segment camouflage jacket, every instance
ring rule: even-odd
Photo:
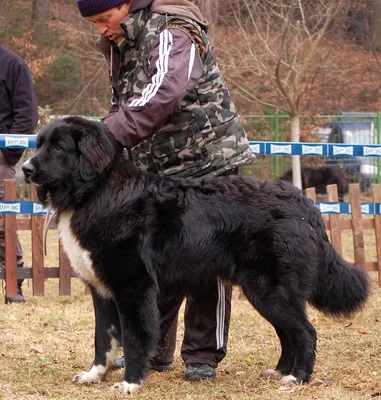
[[[244,164],[253,158],[245,132],[229,92],[217,66],[207,35],[196,21],[185,17],[153,13],[150,6],[128,16],[121,24],[125,38],[117,45],[113,45],[104,37],[101,48],[110,64],[110,77],[114,101],[113,107],[104,122],[116,139],[130,150],[130,154],[137,167],[159,174],[187,177],[192,176],[196,177],[211,174],[221,174],[228,170]]]

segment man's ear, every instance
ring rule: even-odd
[[[126,13],[128,16],[129,10],[132,4],[132,0],[128,0],[130,1],[126,1],[119,6],[119,9],[125,8]]]

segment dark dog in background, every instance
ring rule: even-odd
[[[301,168],[302,189],[314,187],[317,194],[326,194],[326,186],[332,184],[336,184],[338,191],[338,197],[340,202],[344,201],[344,194],[348,194],[348,178],[344,170],[339,168],[323,166],[318,168],[306,167]],[[283,175],[279,178],[282,180],[288,181],[292,183],[293,177],[292,170],[290,169]]]
[[[130,393],[139,388],[145,376],[159,336],[160,309],[171,296],[206,290],[219,279],[241,287],[246,297],[256,310],[273,325],[281,343],[281,356],[275,369],[266,370],[263,375],[280,379],[283,386],[293,386],[309,380],[314,368],[316,347],[316,332],[306,315],[306,302],[333,316],[348,315],[362,308],[368,296],[369,284],[367,274],[359,268],[354,268],[339,255],[329,241],[320,212],[300,190],[281,180],[262,181],[244,176],[186,179],[155,175],[137,169],[125,156],[122,148],[101,123],[73,117],[54,122],[42,129],[37,138],[37,152],[22,166],[26,180],[36,183],[40,201],[55,210],[60,238],[74,270],[91,288],[95,313],[95,357],[91,370],[76,374],[74,382],[85,383],[100,381],[105,376],[117,354],[115,350],[118,344],[122,345],[126,362],[123,381],[113,386],[115,390]]]

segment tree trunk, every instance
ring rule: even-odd
[[[5,19],[7,18],[8,12],[8,0],[0,0],[0,16]]]
[[[218,15],[218,0],[198,0],[198,5],[203,16],[207,19],[209,23],[209,27],[208,36],[212,44],[213,44],[214,34],[214,26],[216,22],[216,19]]]
[[[368,49],[373,51],[378,50],[376,51],[381,51],[381,22],[380,24],[381,18],[381,0],[371,0],[370,3],[371,8],[369,26],[370,24],[370,29]]]
[[[34,25],[39,22],[47,20],[49,18],[50,10],[50,0],[33,0],[32,3],[32,25]]]
[[[293,154],[292,159],[293,184],[293,185],[299,188],[300,189],[302,189],[301,173],[300,156],[298,155],[294,155]],[[300,142],[300,119],[299,115],[296,115],[291,117],[291,141],[294,142]]]

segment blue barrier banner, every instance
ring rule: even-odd
[[[36,135],[16,135],[0,134],[0,148],[35,148],[36,146]]]
[[[341,144],[319,143],[311,143],[303,142],[299,143],[291,142],[268,142],[250,141],[249,144],[254,154],[259,155],[278,155],[327,156],[364,156],[381,157],[381,145],[371,144],[364,145],[356,144]]]
[[[350,203],[346,202],[315,202],[315,206],[319,208],[322,214],[351,214],[351,207]],[[361,203],[361,215],[381,215],[381,203],[367,203],[363,202],[365,203]]]
[[[381,145],[375,144],[368,144],[364,145],[356,144],[351,145],[345,144],[314,143],[304,142],[299,143],[291,142],[275,142],[249,141],[250,145],[254,153],[258,155],[304,155],[327,156],[372,156],[381,157]],[[36,135],[16,135],[0,134],[0,148],[36,148]]]
[[[47,214],[47,210],[41,204],[37,202],[27,201],[0,201],[0,214],[10,214],[33,215],[42,215]]]
[[[44,215],[48,213],[39,202],[26,201],[0,201],[0,214],[8,214],[31,215]],[[316,202],[315,206],[319,208],[322,214],[351,214],[351,207],[349,202]],[[365,203],[361,203],[361,213],[364,215],[381,215],[381,203]]]

